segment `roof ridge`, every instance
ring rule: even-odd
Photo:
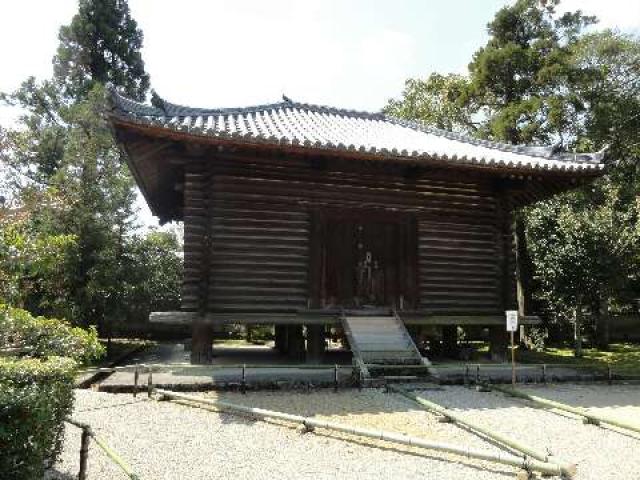
[[[134,113],[152,116],[182,116],[203,115],[255,113],[261,111],[282,108],[295,108],[312,110],[318,112],[353,117],[370,119],[385,120],[385,115],[380,112],[373,112],[361,111],[353,109],[346,109],[323,105],[287,100],[244,107],[201,108],[188,106],[177,104],[164,100],[163,109],[158,108],[151,105],[134,100],[124,96],[113,90],[111,93],[115,99],[116,107],[129,113]],[[129,109],[132,105],[136,109],[133,112]]]

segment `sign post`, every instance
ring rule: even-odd
[[[515,356],[514,336],[514,332],[517,331],[518,325],[518,312],[515,310],[510,310],[505,312],[506,314],[506,329],[510,334],[511,351],[512,371],[512,385],[515,389],[516,379]]]

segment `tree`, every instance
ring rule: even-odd
[[[61,85],[67,97],[78,99],[86,97],[96,84],[121,89],[127,96],[140,100],[144,99],[149,87],[149,77],[145,70],[141,54],[143,35],[136,22],[131,16],[127,0],[80,0],[78,13],[73,17],[70,25],[61,27],[59,35],[60,43],[54,62],[54,75],[57,83]]]
[[[590,187],[566,195],[531,209],[528,216],[532,254],[541,288],[540,295],[551,308],[555,315],[566,318],[577,298],[584,299],[596,318],[596,341],[601,348],[607,348],[609,341],[609,305],[624,309],[640,292],[638,258],[640,251],[637,193],[640,188],[640,174],[638,170],[640,115],[640,40],[608,30],[583,36],[573,48],[572,60],[578,72],[571,87],[586,107],[574,128],[576,136],[575,144],[581,149],[599,149],[608,145],[611,158],[617,159],[616,166]],[[567,244],[563,247],[548,244],[551,238],[561,238]]]
[[[608,326],[607,306],[611,303],[622,304],[634,295],[628,290],[640,287],[640,275],[637,268],[638,248],[637,194],[640,115],[640,60],[638,39],[609,31],[585,34],[583,30],[597,20],[578,11],[558,15],[555,10],[560,1],[519,0],[499,11],[488,26],[490,37],[486,45],[475,53],[469,65],[469,75],[458,82],[461,87],[438,95],[438,79],[453,77],[433,74],[427,81],[409,81],[401,99],[388,104],[387,111],[432,125],[460,130],[478,137],[514,143],[552,143],[566,149],[595,150],[609,146],[609,157],[619,159],[618,166],[591,186],[542,203],[516,215],[516,231],[521,280],[530,295],[523,302],[530,310],[531,294],[542,301],[541,307],[550,312],[548,322],[566,321],[578,298],[584,298],[594,312],[599,312],[597,333],[599,344],[606,347]]]
[[[464,92],[469,88],[469,83],[466,77],[454,74],[442,75],[434,72],[426,80],[414,79],[407,80],[400,100],[391,99],[383,111],[388,114],[410,120],[419,120],[424,123],[444,130],[466,132],[473,131],[476,127],[472,120],[473,106],[463,104],[461,100]]]
[[[640,154],[640,142],[637,135],[640,130],[640,40],[636,37],[615,32],[610,29],[601,32],[585,35],[576,45],[573,51],[572,61],[580,73],[574,81],[577,94],[585,104],[585,114],[581,119],[577,142],[578,146],[582,149],[598,150],[604,146],[608,147],[612,158],[623,160],[637,159]]]
[[[61,28],[58,53],[54,60],[54,78],[38,83],[32,78],[27,79],[16,92],[1,97],[7,102],[22,107],[25,111],[18,129],[3,132],[0,159],[33,181],[28,188],[42,196],[55,195],[59,201],[37,205],[31,218],[47,220],[32,224],[37,235],[62,235],[73,239],[73,244],[64,256],[64,297],[69,307],[68,317],[77,323],[104,325],[107,318],[123,314],[124,298],[121,287],[127,279],[127,257],[135,230],[133,222],[135,193],[134,183],[103,115],[107,108],[106,88],[115,88],[134,98],[143,99],[150,82],[141,57],[142,33],[132,18],[126,0],[80,0],[78,13],[69,25]],[[25,197],[27,190],[18,186],[16,197]]]
[[[514,143],[550,142],[562,139],[570,128],[572,120],[583,108],[579,100],[566,87],[576,73],[576,67],[571,61],[572,47],[576,44],[583,29],[596,21],[594,17],[585,16],[579,11],[558,16],[555,9],[559,1],[519,0],[513,5],[502,8],[488,25],[490,40],[475,53],[469,67],[470,83],[466,101],[476,101],[484,117],[483,134],[492,139]]]
[[[41,194],[37,190],[24,194],[22,203],[19,208],[0,210],[0,302],[14,305],[21,308],[25,308],[37,315],[45,314],[66,317],[70,315],[69,305],[67,301],[67,282],[64,265],[67,257],[74,248],[76,239],[71,235],[52,232],[45,226],[48,221],[39,205],[56,203],[58,199],[54,193]]]

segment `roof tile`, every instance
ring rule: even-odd
[[[185,107],[164,102],[163,109],[139,103],[113,93],[113,115],[118,118],[142,124],[215,137],[240,139],[248,143],[270,143],[276,145],[294,145],[302,148],[331,149],[375,155],[419,159],[426,162],[434,159],[461,164],[475,164],[513,169],[539,170],[590,171],[602,169],[604,152],[589,154],[554,153],[553,147],[530,146],[503,144],[474,138],[377,113],[358,112],[289,101],[243,108],[209,109]]]

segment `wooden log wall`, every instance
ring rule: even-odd
[[[230,193],[227,189],[230,185],[225,177],[217,176],[214,197],[213,217],[211,221],[213,249],[211,263],[209,299],[209,310],[220,312],[266,312],[275,311],[282,312],[293,311],[306,307],[308,296],[308,257],[309,218],[304,208],[292,206],[286,211],[274,205],[254,205],[245,202],[241,192]]]
[[[419,274],[420,308],[437,314],[486,314],[499,312],[502,307],[502,251],[501,239],[494,223],[481,225],[425,220],[419,221]],[[492,208],[488,205],[484,208]]]
[[[185,168],[184,203],[184,272],[182,290],[182,310],[202,313],[206,312],[206,304],[209,270],[209,255],[210,251],[208,194],[211,186],[209,174],[203,163],[194,161],[187,164]]]
[[[319,168],[308,161],[290,161],[285,165],[266,159],[241,159],[221,157],[208,161],[207,195],[211,206],[204,221],[201,210],[189,210],[189,202],[184,200],[193,220],[191,233],[187,234],[185,210],[185,241],[206,234],[207,225],[211,234],[210,263],[207,296],[207,310],[214,312],[286,312],[307,308],[313,292],[309,275],[311,217],[318,207],[360,209],[366,217],[366,210],[410,212],[415,216],[418,227],[419,308],[441,314],[483,314],[501,312],[504,302],[501,286],[503,267],[503,241],[495,193],[489,178],[485,181],[469,180],[454,174],[447,178],[412,178],[376,171],[341,171]],[[195,283],[186,276],[200,273],[196,266],[203,254],[196,250],[185,257],[185,288]],[[193,187],[201,187],[202,173],[193,172]]]

